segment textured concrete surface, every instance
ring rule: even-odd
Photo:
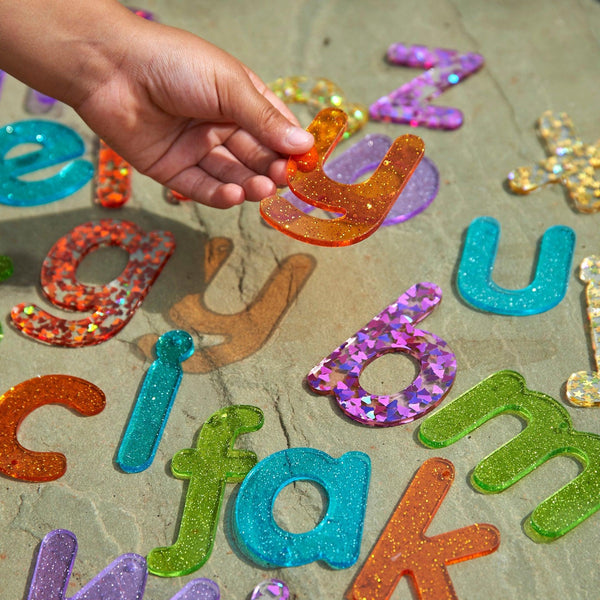
[[[356,246],[336,250],[306,246],[261,225],[256,204],[221,212],[193,205],[168,206],[157,183],[135,175],[133,197],[126,209],[114,213],[92,206],[90,185],[62,201],[34,208],[1,208],[0,254],[13,257],[16,274],[0,285],[2,320],[2,391],[39,374],[63,373],[85,378],[105,390],[108,406],[98,417],[82,418],[59,406],[42,407],[23,423],[18,437],[24,446],[38,450],[60,449],[68,457],[68,472],[58,481],[38,484],[0,478],[0,599],[25,599],[41,538],[55,528],[71,529],[80,541],[69,596],[123,552],[148,553],[153,547],[171,544],[176,537],[186,484],[170,475],[170,460],[177,451],[193,445],[200,426],[215,410],[230,404],[254,404],[266,413],[262,431],[241,437],[238,446],[254,450],[260,458],[287,447],[311,446],[337,456],[354,449],[370,454],[373,470],[360,559],[354,567],[336,572],[318,563],[296,568],[264,570],[243,557],[233,540],[230,522],[237,486],[228,485],[212,557],[198,573],[172,580],[149,576],[146,599],[168,600],[189,580],[200,575],[217,581],[224,599],[244,599],[265,576],[285,579],[297,599],[342,598],[420,463],[437,454],[454,462],[458,476],[429,531],[431,535],[478,522],[494,523],[503,535],[499,552],[448,568],[459,598],[487,600],[597,598],[600,581],[597,549],[600,515],[595,515],[552,544],[535,544],[523,532],[523,522],[536,505],[576,475],[579,465],[567,457],[554,459],[504,493],[489,496],[475,492],[468,476],[479,460],[523,428],[520,420],[501,417],[446,450],[434,452],[417,443],[418,423],[374,431],[346,419],[331,400],[308,393],[302,380],[314,365],[416,281],[434,281],[442,287],[445,299],[422,326],[445,339],[457,356],[458,374],[448,399],[455,398],[487,376],[505,367],[522,373],[530,387],[564,402],[564,385],[570,373],[593,367],[582,286],[576,268],[584,257],[598,251],[600,215],[574,213],[563,188],[555,185],[526,198],[512,195],[505,186],[507,172],[545,157],[533,125],[544,110],[568,111],[581,137],[590,144],[599,138],[598,97],[600,78],[600,3],[594,0],[480,2],[475,0],[237,2],[146,0],[144,8],[157,12],[162,21],[195,32],[238,56],[268,81],[281,76],[305,74],[330,78],[343,88],[351,101],[368,104],[417,75],[418,71],[387,65],[383,58],[388,44],[401,41],[482,53],[487,63],[482,71],[443,95],[437,102],[464,110],[464,127],[452,133],[417,129],[441,174],[441,191],[430,209],[406,223],[383,229]],[[124,218],[150,229],[172,230],[179,247],[134,318],[117,337],[93,348],[65,349],[35,343],[9,325],[10,307],[27,300],[61,313],[43,299],[39,285],[40,266],[51,244],[78,224],[100,217]],[[174,328],[168,311],[188,294],[205,292],[206,303],[217,312],[236,313],[253,300],[278,262],[296,252],[312,255],[316,268],[264,346],[247,358],[204,374],[186,373],[154,463],[147,471],[134,475],[122,473],[113,461],[143,375],[150,365],[135,344],[140,337]],[[454,279],[467,225],[481,214],[496,217],[503,226],[494,279],[503,286],[517,288],[528,284],[539,238],[550,225],[565,224],[576,230],[577,242],[568,292],[556,309],[531,317],[507,317],[476,312],[458,297]],[[294,531],[310,529],[323,510],[323,499],[313,486],[306,484],[284,490],[276,505],[277,519]],[[361,382],[373,392],[396,391],[411,381],[414,370],[408,358],[390,354],[367,368]],[[127,256],[113,248],[90,255],[78,271],[83,281],[106,282],[121,272]],[[203,251],[207,238],[229,237],[234,251],[209,287],[203,286]],[[25,87],[8,79],[0,99],[1,123],[29,118],[23,107]],[[576,428],[600,434],[598,411],[567,406]],[[91,156],[94,137],[69,109],[53,117],[82,133]],[[396,137],[409,128],[372,122],[354,139],[376,131]],[[404,579],[392,598],[416,598]],[[198,347],[215,341],[192,330]],[[298,114],[307,125],[310,116],[299,108]]]

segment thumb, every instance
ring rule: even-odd
[[[294,116],[280,99],[253,73],[249,72],[242,80],[238,79],[230,83],[236,88],[228,90],[227,98],[235,99],[228,106],[231,118],[241,127],[247,131],[261,143],[274,151],[284,154],[302,154],[309,151],[314,143],[313,135],[291,121],[296,120]]]

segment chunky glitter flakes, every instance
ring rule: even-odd
[[[554,226],[547,229],[542,238],[534,278],[530,285],[521,289],[507,289],[496,284],[492,279],[500,233],[500,224],[492,217],[478,217],[472,221],[468,229],[457,275],[457,287],[464,300],[476,308],[491,313],[515,316],[523,316],[541,313],[551,309],[561,302],[567,291],[576,237],[572,229],[565,226]]]
[[[474,487],[484,493],[496,493],[504,491],[545,462],[558,455],[570,456],[579,462],[582,470],[574,479],[536,507],[525,524],[525,531],[535,541],[552,541],[564,535],[600,509],[600,435],[574,430],[568,411],[558,402],[549,396],[526,388],[524,378],[518,373],[506,370],[493,374],[425,420],[419,430],[419,440],[428,447],[439,448],[451,445],[499,414],[515,414],[527,422],[526,428],[511,440],[482,460],[472,472],[471,480]]]
[[[428,70],[372,104],[369,109],[370,117],[375,120],[430,128],[451,130],[460,127],[463,122],[463,113],[456,108],[434,106],[429,103],[448,89],[458,84],[477,71],[483,66],[484,60],[481,55],[474,53],[461,54],[454,50],[438,48],[431,49],[425,46],[416,45],[410,46],[400,43],[390,45],[387,54],[387,59],[392,64],[416,68],[423,68]]]
[[[423,416],[443,400],[453,384],[456,373],[456,359],[444,340],[431,333],[417,328],[416,324],[426,318],[441,301],[441,289],[433,283],[418,283],[407,290],[395,303],[391,304],[310,371],[307,380],[309,387],[317,393],[334,395],[340,407],[347,416],[365,425],[385,427],[407,423]],[[389,351],[407,354],[415,359],[421,366],[418,375],[408,387],[394,394],[384,395],[371,394],[362,388],[359,381],[360,375],[366,366]]]
[[[90,162],[79,158],[86,152],[83,141],[75,131],[64,125],[50,120],[26,120],[13,123],[0,128],[0,203],[15,206],[35,206],[55,201],[70,195],[82,187],[92,178],[94,169]],[[57,166],[63,163],[67,163],[58,173],[44,179],[31,181],[21,178],[48,167]],[[41,147],[37,150],[9,158],[5,156],[14,148],[23,144],[34,144]]]
[[[47,534],[42,541],[39,552],[29,591],[28,600],[66,600],[72,570],[77,553],[77,540],[74,534],[67,530],[56,529]],[[73,600],[96,600],[103,598],[114,600],[142,600],[147,579],[146,562],[143,557],[129,552],[120,556],[76,593],[68,599]]]
[[[278,579],[269,579],[261,582],[254,588],[250,600],[258,600],[262,599],[267,600],[289,600],[290,596],[289,590],[285,582]]]
[[[65,456],[57,452],[37,452],[24,448],[17,439],[18,429],[25,418],[39,407],[50,404],[59,404],[70,408],[83,416],[92,416],[101,412],[105,405],[105,395],[99,388],[85,380],[66,375],[47,375],[27,380],[9,389],[0,399],[0,473],[12,478],[34,482],[52,481],[59,478],[65,473],[67,464]]]
[[[571,374],[566,385],[566,397],[572,404],[583,407],[600,406],[600,256],[589,256],[584,259],[580,266],[580,279],[586,283],[586,293],[587,313],[590,325],[591,340],[594,353],[596,370],[592,372],[581,371]]]
[[[353,184],[342,184],[331,179],[324,173],[324,162],[337,144],[344,129],[347,119],[346,113],[338,109],[325,109],[318,114],[308,128],[315,138],[315,147],[306,155],[290,157],[287,170],[288,184],[291,191],[303,201],[316,207],[342,215],[332,219],[321,219],[308,215],[278,194],[263,199],[260,204],[261,215],[272,226],[288,236],[312,244],[326,246],[344,246],[356,243],[373,234],[382,223],[424,154],[424,145],[422,140],[416,136],[406,135],[396,139],[380,164],[368,180]]]
[[[336,459],[322,451],[311,448],[290,448],[267,456],[251,470],[240,486],[235,505],[235,536],[242,549],[253,561],[265,566],[301,566],[321,559],[334,569],[344,569],[353,565],[359,557],[371,469],[369,456],[361,452],[349,452]],[[273,516],[273,506],[278,495],[287,485],[299,480],[307,480],[322,486],[326,493],[328,501],[326,513],[314,529],[303,533],[293,533],[280,528]]]
[[[64,309],[82,312],[92,312],[90,316],[77,320],[67,320],[52,315],[33,304],[25,303],[15,306],[11,311],[11,318],[14,325],[26,335],[48,344],[71,347],[94,345],[108,340],[122,329],[132,317],[175,249],[175,238],[170,232],[162,231],[145,232],[135,224],[125,221],[101,220],[80,225],[67,235],[59,239],[51,249],[43,263],[41,273],[42,290],[52,303]],[[120,276],[106,285],[94,286],[82,284],[76,277],[77,267],[89,252],[102,246],[119,246],[129,253],[129,262]]]
[[[193,339],[186,331],[172,330],[162,335],[158,340],[155,347],[156,359],[147,371],[121,444],[118,451],[116,462],[124,472],[133,473],[143,471],[151,465],[156,453],[183,375],[181,363],[190,357],[194,351]]]
[[[226,483],[240,483],[257,462],[256,454],[250,451],[234,449],[235,440],[241,434],[256,431],[262,427],[264,420],[262,411],[254,406],[234,405],[217,411],[205,422],[200,431],[196,447],[182,450],[175,455],[170,467],[176,478],[189,480],[177,541],[171,546],[155,548],[148,554],[148,568],[151,573],[165,577],[185,575],[197,570],[209,559],[212,550]]]
[[[171,307],[169,317],[179,328],[205,335],[222,336],[223,342],[199,348],[196,353],[183,363],[183,371],[193,373],[207,373],[224,366],[247,358],[262,348],[295,300],[316,266],[315,258],[306,254],[294,254],[281,259],[255,298],[240,312],[232,314],[219,313],[209,308],[204,297],[205,292],[188,295]],[[229,257],[233,249],[233,242],[227,238],[211,238],[206,241],[204,253],[204,284],[206,289]],[[138,346],[148,358],[152,358],[152,348],[157,338],[152,333],[138,340]]]
[[[495,526],[488,524],[476,524],[430,537],[425,534],[454,480],[454,466],[450,461],[440,458],[431,458],[424,462],[415,475],[346,596],[347,600],[389,600],[402,576],[408,576],[413,580],[419,600],[457,599],[447,567],[452,564],[480,557],[495,552],[500,545],[500,533]]]
[[[392,141],[388,136],[377,134],[370,134],[357,142],[337,157],[327,161],[324,166],[325,175],[335,181],[346,184],[352,184],[365,174],[373,171],[381,162],[390,148]],[[381,226],[387,226],[394,225],[412,218],[428,207],[435,198],[439,189],[439,173],[434,163],[426,157],[423,157],[387,215]],[[281,196],[307,215],[317,207],[305,203],[291,192],[287,191]]]
[[[105,208],[120,208],[130,199],[132,190],[131,175],[132,168],[128,163],[108,146],[104,141],[100,140],[98,154],[98,166],[95,179],[95,202]]]
[[[304,76],[295,76],[291,77],[280,78],[268,85],[272,90],[285,104],[305,104],[316,114],[324,108],[335,108],[343,110],[348,116],[348,124],[343,136],[345,138],[349,137],[364,126],[368,119],[368,108],[361,104],[351,103],[347,100],[342,90],[334,83],[327,79],[321,78],[312,78]]]
[[[594,144],[584,144],[576,135],[572,121],[566,113],[556,113],[546,110],[538,120],[538,130],[550,157],[531,167],[520,167],[508,174],[509,187],[514,193],[527,194],[547,184],[559,183],[565,187],[575,209],[586,214],[600,211],[600,140]]]

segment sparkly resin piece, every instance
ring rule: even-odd
[[[250,600],[258,600],[262,598],[266,600],[289,600],[290,596],[288,587],[283,581],[276,579],[269,579],[261,582],[255,587],[251,596]]]
[[[70,195],[87,183],[93,175],[93,165],[87,160],[78,160],[85,152],[83,140],[75,131],[57,122],[46,120],[27,120],[13,123],[0,128],[0,203],[15,206],[35,206],[55,201]],[[62,163],[68,163],[56,174],[44,179],[32,181],[22,179],[22,177],[49,167],[60,165]],[[40,149],[10,158],[5,157],[12,149],[23,144],[36,144]]]
[[[198,578],[191,581],[170,599],[173,600],[220,600],[220,591],[218,585],[212,580],[205,578]]]
[[[39,407],[50,404],[58,404],[68,407],[83,416],[92,416],[101,412],[105,405],[105,395],[99,388],[85,380],[65,375],[47,375],[27,380],[9,389],[0,399],[0,473],[10,477],[26,481],[40,482],[58,479],[66,472],[66,456],[57,452],[39,452],[28,450],[21,445],[17,438],[18,429],[25,418]]]
[[[374,170],[381,163],[393,141],[387,136],[379,134],[371,134],[366,136],[337,157],[327,161],[324,166],[324,173],[331,179],[344,184],[351,184],[365,174]],[[394,225],[412,218],[428,207],[435,198],[439,189],[439,173],[434,163],[424,156],[383,222],[382,226]],[[290,190],[281,195],[302,212],[307,213],[312,211],[317,207],[305,203],[294,195]]]
[[[158,20],[157,16],[153,13],[147,10],[138,8],[131,7],[127,7],[138,16],[151,21],[158,21]]]
[[[316,262],[312,256],[304,254],[294,254],[280,261],[254,300],[243,310],[234,314],[217,313],[208,307],[202,293],[188,295],[170,309],[169,316],[179,328],[207,335],[223,336],[223,342],[201,348],[183,364],[183,371],[193,373],[207,373],[213,370],[244,359],[258,351],[267,341],[286,312],[295,301],[302,288],[314,270]],[[233,250],[233,243],[228,238],[211,238],[206,242],[204,258],[204,283],[207,288]],[[148,358],[152,358],[152,349],[157,336],[148,335],[138,340],[138,345]]]
[[[142,302],[175,248],[175,240],[170,232],[160,231],[145,232],[135,224],[125,221],[102,220],[79,225],[69,234],[59,239],[51,249],[42,266],[41,277],[42,289],[50,301],[61,308],[81,312],[92,312],[90,316],[77,320],[68,320],[51,315],[36,305],[25,303],[12,307],[11,316],[13,324],[25,334],[40,341],[54,345],[73,347],[93,345],[103,342],[115,335],[126,325]],[[130,254],[129,262],[120,276],[105,285],[94,286],[81,283],[76,278],[77,267],[88,253],[102,246],[119,246]]]
[[[517,372],[505,370],[493,374],[425,420],[419,430],[419,440],[428,447],[439,448],[449,446],[499,414],[515,414],[527,422],[526,427],[514,438],[482,460],[472,472],[471,481],[476,490],[486,493],[496,493],[504,491],[543,463],[558,455],[570,456],[581,464],[581,471],[573,480],[537,506],[525,524],[525,531],[535,541],[553,541],[570,531],[600,508],[600,435],[574,430],[568,411],[558,402],[545,394],[526,389],[524,378]]]
[[[478,217],[469,225],[457,276],[457,287],[464,300],[478,309],[497,314],[520,316],[542,313],[551,309],[561,302],[567,292],[576,237],[572,229],[565,226],[554,226],[547,229],[542,238],[534,279],[527,287],[520,289],[507,289],[496,284],[492,279],[494,266],[500,233],[500,224],[492,217]]]
[[[600,406],[600,256],[589,256],[584,259],[580,266],[580,279],[587,284],[586,293],[587,313],[590,324],[591,340],[594,353],[596,370],[592,372],[581,371],[571,374],[566,385],[566,397],[572,404],[583,407]]]
[[[555,113],[547,110],[538,120],[538,130],[550,157],[531,167],[521,167],[509,173],[508,178],[509,187],[514,193],[527,194],[547,184],[560,183],[565,187],[575,209],[585,213],[597,212],[600,208],[600,140],[594,145],[587,145],[577,138],[572,121],[566,113]]]
[[[307,380],[309,387],[317,393],[334,394],[339,405],[347,416],[366,425],[386,427],[410,422],[423,416],[441,402],[452,386],[456,373],[456,359],[444,340],[414,326],[429,315],[441,300],[441,289],[433,283],[420,283],[411,287],[401,296],[310,371]],[[408,387],[394,394],[386,395],[370,394],[361,387],[359,379],[365,367],[382,355],[391,352],[408,354],[420,363],[420,372]]]
[[[262,411],[256,407],[241,405],[233,405],[215,412],[203,425],[199,435],[196,448],[182,450],[175,455],[170,467],[175,477],[189,480],[177,541],[172,546],[155,548],[148,555],[148,569],[153,574],[166,577],[186,575],[199,569],[210,557],[213,545],[226,483],[240,483],[257,462],[255,452],[233,448],[236,440],[240,434],[256,431],[262,427],[264,420]]]
[[[52,109],[56,109],[55,112],[61,112],[61,104],[56,99],[41,93],[36,90],[29,88],[27,92],[25,103],[25,108],[28,113],[37,115],[42,114],[48,114]]]
[[[67,600],[67,589],[75,582],[70,583],[71,575],[77,552],[77,538],[71,531],[58,529],[47,534],[42,540],[28,595],[26,600]],[[70,600],[142,600],[147,578],[146,562],[143,557],[129,552],[120,556],[83,587],[74,595],[69,597]]]
[[[261,566],[298,566],[321,560],[335,569],[344,569],[353,565],[359,557],[371,469],[370,458],[362,452],[349,452],[336,459],[321,451],[311,448],[291,448],[270,455],[255,466],[243,481],[236,499],[235,512],[235,536],[244,552]],[[326,513],[314,529],[303,533],[293,533],[280,528],[273,517],[273,506],[278,495],[287,485],[299,480],[313,481],[323,487],[327,494],[328,502]]]
[[[430,102],[480,69],[485,62],[481,55],[473,53],[460,54],[454,50],[435,48],[431,49],[425,46],[407,46],[401,43],[391,44],[386,57],[390,63],[415,68],[423,68],[428,70],[381,99],[370,106],[369,113],[372,119],[387,122],[432,128],[452,130],[461,126],[463,122],[463,113],[456,108],[433,106]]]
[[[344,129],[347,118],[343,111],[336,109],[327,109],[320,112],[308,128],[315,138],[315,147],[305,155],[292,157],[288,160],[287,174],[289,189],[304,202],[331,212],[342,213],[339,217],[332,219],[321,219],[307,215],[281,196],[276,195],[263,199],[260,204],[261,215],[271,225],[286,235],[308,243],[326,246],[344,246],[359,242],[375,232],[382,223],[423,156],[424,142],[416,136],[406,135],[396,139],[380,164],[368,180],[354,184],[342,184],[331,179],[324,173],[324,162],[335,147]]]
[[[108,146],[104,141],[100,140],[98,154],[98,167],[95,180],[95,202],[100,205],[106,208],[120,208],[130,199],[132,187],[131,180],[131,166],[121,157]]]
[[[500,533],[495,526],[488,524],[476,524],[430,537],[425,534],[454,480],[454,466],[450,461],[440,458],[431,458],[423,463],[415,475],[346,596],[348,600],[389,600],[402,576],[409,576],[413,582],[420,600],[458,599],[446,566],[496,552],[500,543]]]
[[[154,459],[157,450],[183,375],[181,364],[194,353],[193,339],[186,331],[174,330],[161,335],[155,346],[156,359],[147,372],[117,455],[117,463],[123,471],[130,473],[140,472],[148,468]]]
[[[285,104],[305,104],[317,114],[321,110],[327,108],[335,108],[343,110],[348,116],[348,124],[343,136],[345,138],[349,137],[364,126],[368,119],[368,110],[366,106],[348,102],[342,90],[330,80],[322,78],[311,78],[304,76],[295,76],[291,77],[280,78],[268,85],[272,90]]]

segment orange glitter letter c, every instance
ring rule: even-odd
[[[0,399],[0,473],[18,479],[35,482],[51,481],[60,478],[66,471],[66,459],[63,454],[56,452],[35,452],[27,449],[20,445],[17,439],[17,431],[23,420],[36,409],[47,404],[61,404],[70,408],[85,416],[91,416],[101,412],[105,405],[105,395],[99,388],[87,381],[79,378],[65,375],[47,375],[30,379],[9,389]]]

